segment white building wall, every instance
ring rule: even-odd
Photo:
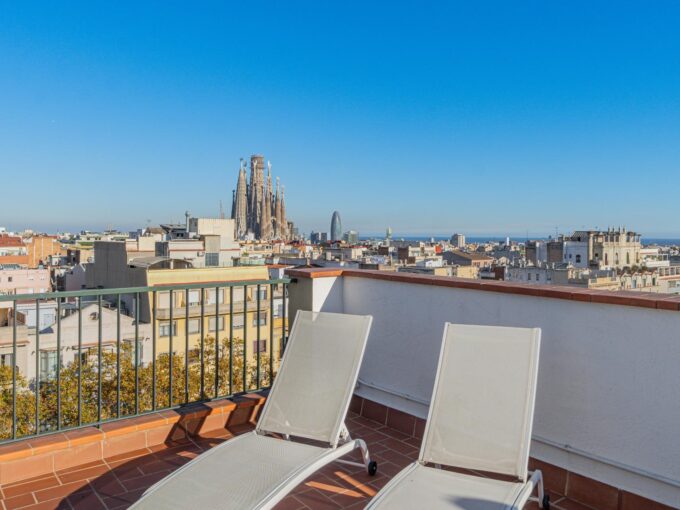
[[[542,345],[532,451],[534,457],[673,506],[680,506],[680,401],[676,395],[680,384],[680,313],[634,307],[590,303],[352,277],[307,279],[291,285],[291,308],[304,304],[314,310],[372,315],[374,319],[360,375],[359,395],[422,417],[426,417],[445,322],[542,328]],[[299,291],[312,294],[304,297],[296,296]]]
[[[588,243],[586,242],[564,240],[564,246],[563,261],[572,265],[577,268],[588,268],[589,264],[588,257]]]

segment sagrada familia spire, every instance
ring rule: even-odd
[[[250,159],[250,178],[247,182],[247,164],[242,158],[240,166],[236,189],[233,193],[232,212],[232,217],[235,221],[236,236],[240,239],[244,238],[251,232],[256,239],[268,241],[279,239],[286,240],[290,235],[285,213],[284,193],[277,176],[276,183],[276,191],[272,186],[271,163],[267,163],[267,176],[265,181],[264,168],[264,157],[260,155],[253,155]]]

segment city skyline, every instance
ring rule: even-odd
[[[201,10],[121,4],[94,10],[73,4],[69,7],[7,5],[0,26],[0,45],[5,69],[0,78],[0,170],[7,190],[0,207],[0,224],[11,229],[32,228],[48,231],[104,228],[109,225],[125,230],[182,218],[185,208],[200,216],[218,216],[220,200],[228,212],[237,154],[266,153],[288,184],[288,214],[304,233],[326,229],[330,212],[340,210],[345,226],[370,236],[392,225],[396,235],[448,235],[456,230],[473,235],[549,235],[554,232],[625,224],[652,237],[680,237],[680,210],[672,180],[680,160],[680,110],[676,92],[680,84],[680,39],[675,35],[680,5],[663,2],[654,7],[587,5],[476,6],[426,5],[417,10],[402,3],[387,11],[376,6],[344,6],[210,5]],[[253,36],[247,19],[258,19],[258,38]],[[372,36],[379,19],[381,38]]]

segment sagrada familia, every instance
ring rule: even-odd
[[[233,192],[232,217],[235,221],[236,237],[242,240],[251,234],[256,239],[268,241],[279,239],[284,240],[289,238],[290,227],[286,219],[284,192],[277,177],[275,191],[272,182],[271,165],[268,161],[268,175],[265,181],[264,168],[264,157],[260,155],[252,155],[250,159],[250,178],[247,182],[247,163],[242,158],[236,188]]]

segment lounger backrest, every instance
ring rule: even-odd
[[[445,330],[425,434],[420,454],[421,461],[457,467],[517,476],[518,480],[526,481],[533,418],[540,343],[540,329],[461,325],[446,323]]]
[[[257,425],[257,431],[292,435],[325,442],[336,446],[355,386],[372,320],[372,316],[364,316],[318,312],[298,311],[280,368]]]

